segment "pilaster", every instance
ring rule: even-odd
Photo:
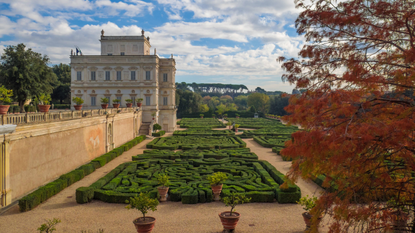
[[[10,161],[8,148],[9,146],[10,140],[6,140],[6,136],[1,144],[1,152],[0,157],[1,155],[0,164],[0,187],[1,191],[0,206],[3,207],[8,205],[11,204],[12,200],[12,192],[10,188]]]

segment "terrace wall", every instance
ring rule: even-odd
[[[0,139],[2,147],[0,161],[0,173],[1,203],[0,207],[5,206],[16,200],[35,189],[82,165],[120,145],[131,140],[137,136],[142,120],[142,110],[134,111],[123,111],[116,113],[86,117],[71,120],[32,124],[26,124],[18,125],[14,133],[6,135]]]

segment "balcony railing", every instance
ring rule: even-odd
[[[95,109],[89,110],[71,111],[65,110],[67,111],[51,111],[47,113],[30,113],[14,114],[0,115],[1,125],[9,124],[19,125],[26,124],[32,124],[49,122],[62,121],[74,119],[84,118],[105,115],[109,114],[135,112],[138,108],[119,108],[117,109],[111,108],[109,109]]]

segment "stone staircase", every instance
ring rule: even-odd
[[[152,123],[145,123],[144,121],[141,125],[141,126],[139,130],[139,134],[142,135],[149,135],[150,124]]]

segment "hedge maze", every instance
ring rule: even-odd
[[[192,149],[212,149],[241,148],[246,147],[246,143],[242,141],[239,137],[231,136],[233,137],[221,136],[195,136],[191,137],[183,136],[174,136],[168,137],[157,138],[152,141],[148,143],[146,147],[152,149],[161,149],[174,150],[181,149],[185,150]]]
[[[235,134],[233,131],[229,130],[215,130],[203,128],[190,128],[186,130],[182,130],[174,131],[173,135],[176,136],[234,136]]]
[[[297,131],[298,129],[297,127],[289,126],[283,126],[279,127],[273,127],[265,128],[254,130],[244,130],[243,134],[241,135],[240,136],[240,137],[245,138],[252,138],[255,136],[276,136],[287,137],[291,137],[291,134]]]
[[[228,118],[225,120],[233,122],[236,124],[239,124],[241,128],[252,128],[257,129],[266,128],[285,127],[287,127],[277,120],[273,120],[262,118]]]
[[[213,118],[184,118],[176,123],[181,126],[179,127],[181,128],[224,128],[226,127],[222,122],[217,119]]]
[[[164,173],[170,176],[171,185],[169,191],[170,201],[181,202],[185,204],[192,204],[208,202],[212,200],[212,193],[207,176],[219,171],[226,173],[229,178],[224,184],[221,196],[226,196],[233,192],[243,193],[252,198],[251,202],[272,202],[276,200],[280,203],[295,203],[301,196],[301,192],[298,186],[290,185],[285,189],[281,189],[280,185],[284,182],[284,175],[278,171],[267,161],[258,160],[257,156],[246,148],[239,149],[225,149],[191,150],[183,151],[149,150],[139,155],[133,157],[133,161],[122,164],[89,187],[77,188],[76,197],[78,203],[85,203],[95,199],[112,203],[123,203],[131,197],[143,192],[148,193],[155,198],[158,194],[157,189],[158,183],[156,177],[159,173]]]

